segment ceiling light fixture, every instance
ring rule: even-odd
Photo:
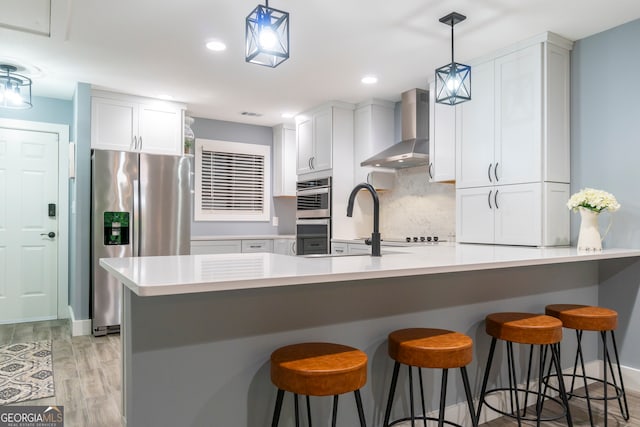
[[[264,5],[259,5],[246,17],[245,50],[245,61],[274,68],[289,58],[289,13],[269,7],[269,2],[266,0]]]
[[[374,84],[378,82],[378,78],[375,76],[371,75],[367,75],[362,78],[361,81],[364,84]]]
[[[0,64],[0,108],[17,109],[27,109],[32,107],[32,99],[31,92],[32,80],[14,72],[18,70],[14,65]]]
[[[213,40],[207,43],[206,42],[206,47],[210,50],[217,52],[220,52],[226,50],[226,45],[221,41],[217,40]]]
[[[436,87],[436,102],[446,104],[452,105],[471,100],[471,66],[454,62],[454,26],[458,23],[466,19],[466,16],[453,12],[441,18],[440,22],[451,26],[451,63],[436,69],[435,71]]]

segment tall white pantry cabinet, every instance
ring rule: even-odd
[[[473,66],[472,101],[458,105],[456,120],[456,235],[458,242],[540,246],[569,245],[569,211],[565,205],[569,197],[570,167],[570,107],[570,58],[571,42],[551,33],[521,43],[483,60]]]

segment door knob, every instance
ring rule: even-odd
[[[56,236],[55,232],[50,232],[48,233],[43,233],[39,234],[42,236],[46,236],[50,238],[54,238]]]

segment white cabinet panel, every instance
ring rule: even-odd
[[[296,127],[297,149],[297,174],[299,175],[311,172],[311,160],[314,155],[313,146],[313,121],[311,117],[305,117],[302,121],[298,122]]]
[[[376,99],[359,104],[354,113],[354,183],[367,182],[374,184],[368,180],[373,176],[372,172],[381,173],[376,168],[359,166],[361,162],[382,151],[395,143],[394,136],[394,113],[395,103],[390,101],[380,100]],[[377,187],[375,189],[388,189],[388,187],[381,188]]]
[[[333,140],[332,131],[333,127],[332,120],[332,108],[326,109],[313,115],[314,152],[311,161],[312,170],[316,172],[331,169],[332,165],[332,150]]]
[[[494,61],[490,61],[473,67],[473,85],[472,100],[461,104],[457,107],[459,124],[456,139],[457,143],[456,152],[457,157],[456,174],[456,186],[460,188],[475,187],[493,184],[494,140]]]
[[[140,104],[139,109],[139,150],[143,152],[155,154],[174,154],[178,155],[182,153],[182,131],[183,115],[181,109],[171,108],[161,104],[155,105]]]
[[[456,149],[456,113],[457,107],[438,103],[435,102],[435,83],[431,83],[429,87],[429,97],[430,101],[429,116],[429,157],[428,174],[430,182],[438,182],[451,181],[456,179],[455,173],[456,159],[455,155]]]
[[[137,120],[138,114],[137,105],[130,102],[112,99],[93,97],[91,104],[91,147],[94,148],[115,150],[134,151],[134,136],[137,131]]]
[[[501,244],[538,246],[542,244],[541,228],[542,214],[541,184],[527,184],[499,186],[494,187],[495,237],[495,242]]]
[[[494,243],[494,230],[493,191],[492,187],[481,187],[479,188],[458,189],[456,192],[456,241],[464,243]]]
[[[348,246],[348,254],[370,254],[371,252],[371,246],[364,244],[359,244],[349,243]]]
[[[347,243],[337,242],[332,242],[331,247],[331,253],[334,254],[347,254],[348,252],[348,245]]]
[[[273,244],[273,252],[277,254],[288,255],[292,256],[296,255],[296,238],[287,238],[285,239],[274,239]]]
[[[541,181],[542,117],[542,44],[537,44],[527,48],[499,58],[495,62],[495,123],[496,133],[495,137],[494,174],[500,184],[509,184]]]
[[[294,127],[289,125],[278,125],[273,128],[274,180],[273,197],[296,197],[296,131]]]

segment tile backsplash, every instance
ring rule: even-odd
[[[379,191],[380,207],[380,231],[383,239],[387,238],[411,236],[430,236],[437,235],[440,239],[449,240],[455,237],[455,184],[428,183],[426,166],[397,170],[393,190]],[[361,213],[358,218],[354,218],[358,237],[368,237],[372,229],[372,203],[370,197],[359,196],[357,200],[358,209]]]

